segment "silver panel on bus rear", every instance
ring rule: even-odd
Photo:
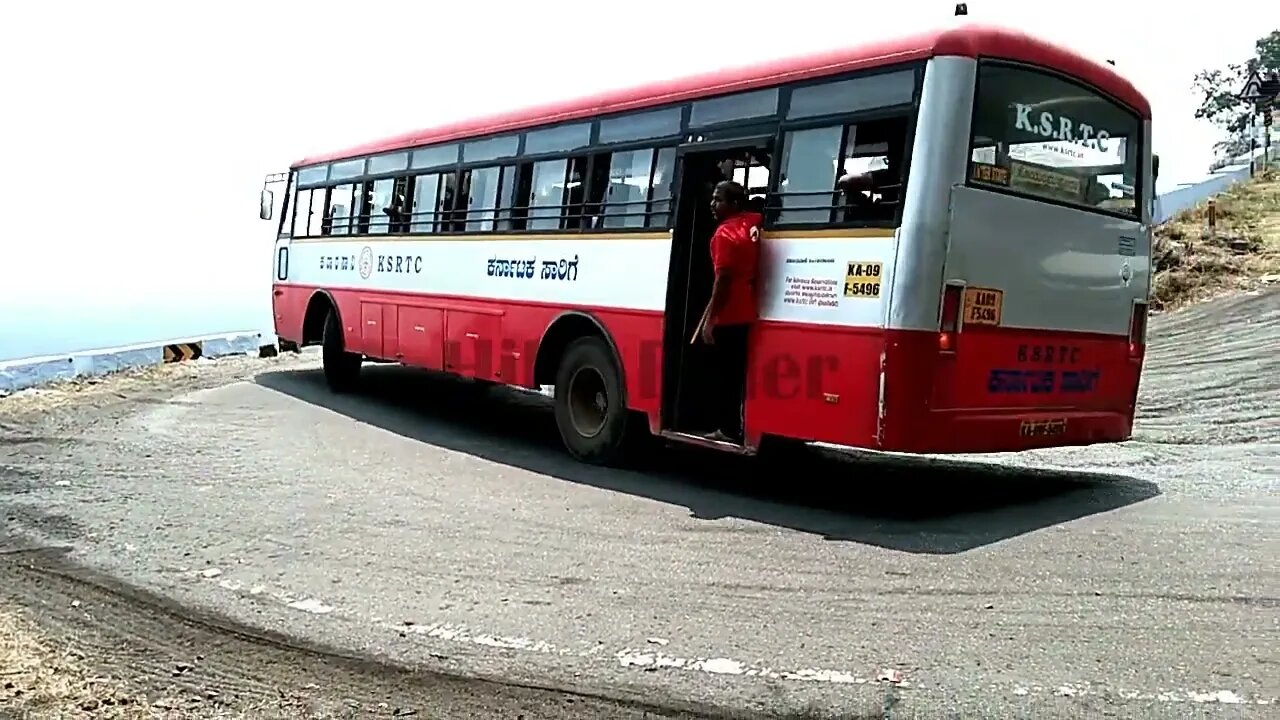
[[[1133,301],[1147,298],[1150,279],[1149,236],[1140,222],[974,188],[957,186],[952,190],[950,232],[944,281],[961,281],[971,286],[1004,290],[1002,327],[1089,332],[1124,336],[1128,334]]]
[[[974,99],[976,61],[970,58],[942,56],[930,59],[925,72],[908,176],[902,223],[898,235],[895,264],[896,272],[885,320],[886,328],[914,330],[937,330],[943,271],[945,260],[949,200],[953,185],[964,182],[967,165],[971,107]]]

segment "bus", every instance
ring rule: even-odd
[[[656,437],[752,456],[767,447],[817,443],[903,453],[982,453],[1122,441],[1130,438],[1146,344],[1152,211],[1158,159],[1152,155],[1149,101],[1113,67],[1015,30],[966,25],[618,90],[419,130],[300,160],[286,172],[274,258],[273,308],[276,333],[288,350],[319,344],[327,383],[336,393],[356,390],[365,363],[389,362],[552,394],[554,418],[569,454],[585,462],[611,464]],[[707,440],[708,419],[720,408],[704,346],[690,341],[710,292],[711,191],[726,177],[742,183],[766,219],[759,233],[758,320],[750,330],[742,443]],[[264,186],[260,217],[273,215],[274,194]]]

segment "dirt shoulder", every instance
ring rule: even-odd
[[[1156,229],[1152,252],[1154,271],[1152,298],[1154,309],[1170,310],[1230,292],[1254,290],[1265,285],[1280,285],[1280,171],[1272,169],[1215,196],[1211,210],[1208,202],[1181,213]]]
[[[63,548],[42,547],[28,538],[7,536],[0,525],[0,718],[144,720],[159,718],[346,718],[361,717],[486,718],[716,718],[715,712],[652,707],[635,700],[601,697],[572,689],[529,687],[410,668],[313,646],[182,607],[159,596],[123,584],[69,561]],[[272,359],[240,358],[139,369],[95,379],[63,382],[0,399],[0,460],[6,447],[109,428],[122,415],[172,394],[247,379],[259,371],[314,364],[312,356],[287,355]],[[0,462],[0,487],[21,482],[20,467]]]
[[[57,552],[10,550],[0,557],[0,703],[0,712],[23,718],[106,718],[129,720],[178,717],[191,718],[503,717],[546,718],[612,718],[707,717],[553,689],[522,687],[386,665],[324,648],[300,646],[288,639],[192,612],[144,592],[127,588],[64,562]]]

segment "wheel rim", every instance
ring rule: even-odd
[[[608,394],[603,376],[595,368],[586,367],[577,369],[569,381],[568,406],[570,421],[576,432],[583,437],[594,437],[602,431],[607,417],[608,407]]]

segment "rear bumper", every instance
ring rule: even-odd
[[[933,454],[1014,452],[1049,447],[1075,446],[1126,441],[1132,436],[1132,422],[1128,414],[1121,412],[1019,409],[1006,411],[934,411],[922,413],[910,421],[887,427],[880,448],[887,451]]]

